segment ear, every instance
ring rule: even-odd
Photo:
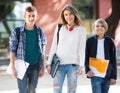
[[[38,13],[36,16],[36,20],[40,19],[39,18]]]

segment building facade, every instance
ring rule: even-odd
[[[61,10],[65,4],[71,4],[72,2],[72,0],[33,0],[33,3],[36,7],[38,11],[39,17],[38,22],[37,20],[37,24],[39,24],[45,31],[47,36],[47,40],[48,44],[47,45],[46,51],[48,54],[51,46],[52,41],[55,28],[57,19],[59,15]],[[111,0],[95,0],[96,2],[96,7],[95,12],[96,10],[96,15],[95,19],[99,18],[103,18],[106,19],[111,13],[112,9],[111,6],[112,8],[111,4]],[[119,24],[115,32],[115,43],[118,49],[119,47],[120,49],[120,21]]]

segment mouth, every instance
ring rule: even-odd
[[[103,32],[103,30],[99,29],[100,30],[96,30],[99,32]]]

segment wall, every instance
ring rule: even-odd
[[[47,36],[47,44],[46,53],[48,54],[50,49],[53,37],[54,30],[56,25],[57,18],[59,17],[60,12],[64,5],[69,4],[67,3],[71,3],[71,0],[34,0],[34,2],[33,2],[36,7],[37,8],[39,17],[37,21],[37,24],[41,26],[44,30]]]
[[[111,6],[111,0],[99,0],[98,4],[99,2],[99,11],[98,9],[99,13],[99,17],[104,18],[105,18],[110,15],[112,11]],[[120,21],[117,28],[116,27],[115,36],[115,43],[118,49],[120,49]]]
[[[98,4],[99,2],[99,9],[98,7],[99,11],[99,17],[105,18],[109,15],[110,15],[112,10],[110,9],[112,9],[111,6],[111,0],[99,0]]]

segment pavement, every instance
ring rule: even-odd
[[[5,57],[0,55],[0,93],[18,93],[17,83],[16,79],[12,77],[8,74],[6,72],[7,66],[8,68],[9,60],[9,56],[7,56]],[[37,93],[53,93],[53,80],[49,74],[45,71],[45,73],[43,77],[41,78],[39,78],[38,86],[37,91]],[[90,82],[90,79],[86,78],[86,77],[85,73],[84,75],[78,77],[78,84],[77,84],[78,86],[76,92],[77,93],[81,93],[81,90],[84,93],[92,93]],[[116,85],[112,85],[110,88],[109,93],[119,93],[120,91],[120,50],[117,54],[118,58],[119,58],[118,63],[117,70],[118,68],[118,77]],[[61,93],[67,93],[67,84],[66,80],[67,82],[66,78],[64,84],[63,88],[63,92]]]
[[[87,86],[78,86],[76,93],[82,93],[80,92],[88,93],[92,93],[91,88],[89,85]],[[119,91],[120,87],[120,86],[112,86],[109,91],[109,93],[119,93],[120,89]],[[38,88],[37,93],[49,93],[47,92],[52,93],[53,93],[53,92],[52,88],[48,88],[44,89],[39,89]],[[12,91],[9,90],[7,91],[0,91],[0,93],[18,93],[18,90],[10,90]],[[61,93],[67,93],[66,88],[67,87],[63,87],[63,92]]]
[[[0,93],[18,93],[17,82],[16,84],[16,79],[7,74],[3,74],[5,75],[1,75],[0,78]],[[53,80],[50,75],[48,75],[45,71],[45,75],[41,78],[39,80],[38,84],[37,93],[46,93],[50,92],[48,93],[53,93]],[[92,93],[90,82],[90,80],[86,78],[86,75],[81,75],[83,76],[79,76],[78,81],[78,86],[76,92],[77,93],[81,93],[81,91],[85,93]],[[112,85],[109,91],[109,93],[119,93],[120,89],[120,77],[119,79],[119,83],[118,81],[116,85]],[[67,83],[66,85],[66,79],[65,81],[63,89],[63,92],[61,93],[67,93],[66,87]],[[120,71],[120,68],[119,69]]]
[[[11,77],[10,75],[6,73],[6,69],[7,69],[9,62],[9,58],[8,61],[5,61],[1,62],[0,60],[0,93],[18,93],[17,83],[15,78]],[[49,74],[45,72],[45,73],[43,77],[39,79],[37,91],[37,93],[53,93],[53,80]],[[85,74],[83,75],[78,77],[78,86],[76,92],[76,93],[80,93],[81,91],[85,93],[92,93],[91,89],[90,80],[91,79],[87,79]],[[117,83],[116,85],[112,85],[109,91],[109,93],[119,93],[120,89],[120,65],[118,65],[118,78]],[[63,89],[63,93],[67,93],[66,86],[67,86],[66,79],[64,85]]]

